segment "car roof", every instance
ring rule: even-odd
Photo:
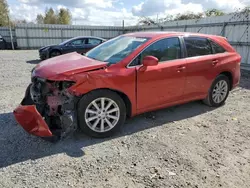
[[[155,31],[153,32],[142,32],[128,33],[123,36],[127,36],[141,37],[150,38],[156,38],[161,37],[178,36],[196,36],[213,38],[214,37],[218,37],[220,36],[212,35],[198,33],[184,32],[168,31],[169,32],[160,31]]]
[[[92,36],[78,36],[70,39],[72,40],[84,38],[92,38],[102,40],[106,40],[106,39],[98,37]]]

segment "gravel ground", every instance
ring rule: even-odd
[[[50,187],[103,187],[108,188],[113,187],[117,188],[132,187],[174,187],[211,188],[220,187],[231,188],[235,187],[244,188],[250,187],[250,77],[247,73],[242,77],[240,86],[231,93],[226,104],[220,108],[210,108],[199,102],[194,102],[138,116],[127,121],[121,132],[114,137],[107,139],[92,139],[78,132],[66,139],[56,144],[49,143],[28,134],[15,122],[12,111],[20,102],[30,81],[30,71],[38,61],[38,55],[36,51],[0,51],[0,76],[1,80],[0,97],[0,187]]]

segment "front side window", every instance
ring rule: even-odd
[[[160,40],[152,44],[143,51],[142,52],[130,65],[130,66],[134,66],[142,64],[142,61],[145,56],[153,56],[158,58],[159,62],[159,63],[177,59],[180,59],[181,57],[181,48],[179,38],[175,37],[176,38],[168,38]]]
[[[87,53],[86,54],[87,57],[101,61],[107,62],[110,64],[114,64],[119,62],[129,55],[140,46],[149,40],[149,38],[140,37],[126,36],[119,36],[102,44],[91,50]]]
[[[202,56],[212,54],[212,50],[211,46],[209,42],[206,38],[192,37],[184,37],[185,45],[186,43],[187,55],[189,57]]]
[[[72,40],[71,45],[76,46],[81,46],[85,44],[85,39],[78,39],[73,41]]]

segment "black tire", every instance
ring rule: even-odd
[[[45,56],[41,56],[40,58],[42,61],[46,59],[46,57]]]
[[[106,90],[97,90],[89,93],[83,96],[79,102],[77,111],[78,115],[78,121],[79,127],[83,132],[89,136],[100,138],[110,137],[111,136],[120,129],[120,127],[124,124],[126,117],[126,107],[124,102],[122,98],[116,93],[112,91]],[[114,127],[110,130],[105,132],[97,132],[89,128],[89,127],[86,122],[85,117],[85,113],[86,109],[90,103],[96,99],[101,98],[103,97],[108,98],[114,101],[118,106],[120,110],[120,116],[118,121]]]
[[[49,54],[49,56],[50,58],[58,56],[62,54],[59,50],[52,50]],[[55,54],[56,54],[56,55],[55,56]]]
[[[0,50],[5,50],[6,48],[6,43],[7,42],[3,41],[1,42],[0,43]]]
[[[229,94],[230,88],[230,82],[228,77],[222,74],[218,76],[217,76],[215,80],[213,82],[208,92],[208,93],[207,97],[202,101],[207,105],[213,107],[217,107],[222,106],[225,102]],[[220,81],[222,80],[226,81],[228,90],[227,91],[225,98],[221,101],[222,102],[217,103],[214,101],[212,96],[214,88],[219,81]]]

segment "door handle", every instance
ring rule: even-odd
[[[219,61],[217,59],[212,61],[212,65],[216,65]]]
[[[185,70],[187,68],[184,66],[179,67],[177,68],[177,72],[181,72]]]

